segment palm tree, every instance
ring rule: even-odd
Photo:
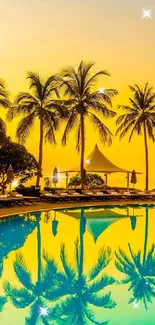
[[[8,93],[5,89],[5,86],[2,80],[0,80],[0,106],[4,108],[9,108],[10,106],[10,102],[8,98]],[[0,118],[0,143],[1,145],[6,137],[6,125],[2,118]]]
[[[43,155],[43,141],[45,136],[45,141],[55,144],[56,143],[55,134],[55,130],[57,130],[60,124],[60,116],[62,112],[62,104],[60,100],[54,98],[53,95],[59,96],[57,88],[57,82],[55,76],[50,77],[44,82],[41,77],[37,74],[30,72],[26,75],[30,82],[30,89],[32,89],[32,94],[23,92],[19,93],[13,105],[9,110],[6,118],[10,121],[14,118],[20,114],[23,114],[24,116],[19,123],[17,128],[16,135],[18,139],[21,143],[24,143],[29,135],[32,128],[36,119],[39,118],[40,130],[39,149],[38,170],[36,184],[36,186],[39,186],[40,179],[41,175]]]
[[[76,268],[73,267],[68,263],[65,244],[61,244],[61,251],[60,256],[63,269],[63,272],[57,272],[57,281],[54,286],[50,286],[48,290],[45,293],[45,297],[48,301],[52,301],[56,300],[56,303],[54,307],[51,311],[51,317],[57,321],[58,318],[60,324],[65,322],[69,325],[86,325],[89,321],[95,324],[107,324],[109,321],[104,321],[100,322],[96,320],[94,314],[90,308],[91,305],[99,307],[113,309],[117,304],[112,300],[110,292],[103,294],[102,290],[116,281],[113,278],[100,272],[109,264],[110,260],[111,250],[109,249],[102,248],[99,254],[98,261],[92,268],[88,274],[84,274],[84,246],[83,237],[85,232],[86,222],[84,215],[84,210],[81,211],[80,230],[80,241],[77,240],[75,244],[75,252]]]
[[[148,231],[148,208],[146,208],[146,217],[144,243],[144,247],[143,252],[139,250],[137,253],[134,253],[132,249],[130,244],[128,244],[129,251],[130,257],[129,257],[119,248],[119,252],[115,252],[116,258],[115,264],[118,270],[126,275],[125,279],[120,282],[124,284],[130,283],[129,291],[132,290],[133,292],[133,297],[129,299],[129,303],[133,303],[133,302],[137,304],[140,300],[143,302],[146,309],[148,302],[152,302],[152,297],[155,297],[155,245],[152,245],[149,251],[147,253]]]
[[[130,86],[129,87],[133,94],[133,98],[129,98],[131,106],[124,105],[120,105],[117,107],[126,111],[126,113],[117,118],[116,124],[118,127],[116,133],[120,135],[120,139],[123,138],[130,130],[129,143],[136,132],[139,135],[143,134],[144,138],[145,151],[146,177],[146,182],[145,186],[147,191],[148,189],[149,180],[148,177],[149,173],[148,158],[148,138],[150,138],[154,143],[155,139],[154,133],[155,121],[155,94],[152,87],[149,86],[147,82],[143,90],[138,85]]]
[[[66,146],[67,139],[69,134],[73,129],[77,128],[77,140],[76,149],[81,152],[81,159],[80,166],[82,185],[83,189],[83,178],[84,162],[85,148],[86,126],[86,119],[88,119],[99,132],[101,140],[104,143],[111,144],[112,140],[112,134],[105,124],[103,123],[97,115],[99,114],[105,118],[110,118],[115,116],[115,113],[106,105],[112,106],[111,98],[118,93],[116,90],[110,89],[95,91],[93,90],[99,76],[105,75],[109,76],[108,72],[104,70],[97,73],[93,75],[90,75],[90,71],[94,65],[93,63],[87,63],[82,61],[78,67],[77,71],[72,67],[68,67],[67,69],[63,70],[60,78],[61,86],[64,91],[64,95],[69,97],[66,101],[66,105],[68,109],[68,119],[63,136],[62,140],[62,144]]]
[[[44,252],[43,256],[45,264],[45,267],[42,266],[41,257],[41,242],[40,219],[40,213],[36,213],[37,235],[37,256],[38,264],[37,275],[37,279],[36,283],[33,283],[30,270],[28,268],[24,259],[23,255],[19,253],[16,254],[16,258],[14,262],[14,270],[16,274],[17,278],[20,283],[22,287],[18,288],[14,286],[7,281],[4,284],[4,289],[7,297],[9,297],[13,305],[17,308],[25,308],[30,305],[30,315],[26,319],[26,325],[36,325],[38,318],[42,319],[43,324],[47,325],[49,324],[48,319],[48,314],[46,320],[41,312],[45,305],[44,293],[47,289],[49,285],[49,282],[54,285],[54,281],[56,272],[56,266],[53,260],[49,259],[47,255]]]

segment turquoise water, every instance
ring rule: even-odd
[[[108,324],[113,325],[155,325],[155,205],[142,205],[116,206],[81,208],[43,212],[38,212],[21,215],[0,221],[0,325],[33,325],[37,324],[74,325]]]

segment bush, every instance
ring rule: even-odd
[[[90,186],[93,187],[97,187],[95,188],[103,186],[105,182],[104,181],[101,176],[97,174],[87,173],[86,172],[86,177],[84,185],[90,187]],[[81,178],[79,174],[75,175],[77,176],[73,176],[70,180],[69,185],[69,187],[79,187],[81,184]]]

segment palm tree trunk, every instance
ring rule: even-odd
[[[37,249],[38,265],[38,276],[37,274],[38,280],[37,278],[38,285],[40,284],[41,280],[41,238],[40,223],[40,218],[38,218],[37,221]]]
[[[148,225],[149,221],[148,218],[149,220],[148,215],[148,208],[146,208],[145,224],[145,235],[144,244],[143,259],[143,266],[145,267],[146,258],[147,252],[148,235]]]
[[[84,169],[84,160],[85,146],[85,142],[84,127],[84,116],[85,115],[81,114],[81,161],[80,165],[81,177],[81,189],[85,188],[84,187],[83,171]]]
[[[82,208],[81,212],[80,225],[80,254],[79,269],[79,279],[83,278],[82,277],[83,271],[83,267],[84,251],[84,246],[83,237],[84,233],[83,224],[85,222],[83,222],[85,218],[84,217],[84,211]]]
[[[36,186],[39,186],[41,174],[42,165],[43,151],[43,123],[41,117],[40,120],[40,135],[39,150],[39,158],[38,165],[39,163],[38,170],[36,184]]]
[[[144,127],[144,139],[145,149],[145,153],[146,169],[146,182],[145,186],[146,190],[148,190],[149,176],[149,172],[148,157],[148,150],[147,137],[146,128],[145,119],[144,121],[144,125],[143,123]]]

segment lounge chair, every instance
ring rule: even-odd
[[[0,205],[3,207],[10,207],[15,205],[19,205],[21,206],[25,205],[24,202],[23,198],[14,198],[9,195],[10,194],[5,192],[5,194],[0,193]]]
[[[70,192],[66,190],[57,190],[55,191],[56,195],[58,195],[61,199],[59,200],[64,202],[68,201],[67,202],[75,200],[75,198],[80,197],[78,196],[77,194],[77,196],[76,196],[72,194],[68,193]]]
[[[14,191],[12,192],[7,193],[12,197],[17,199],[19,198],[24,200],[24,202],[27,202],[31,204],[35,205],[41,200],[37,197],[29,196],[25,196],[22,194],[17,193],[19,192]]]
[[[44,190],[40,190],[40,199],[42,200],[43,199],[49,202],[53,202],[53,203],[57,202],[57,201],[59,197],[58,196],[54,194]]]

